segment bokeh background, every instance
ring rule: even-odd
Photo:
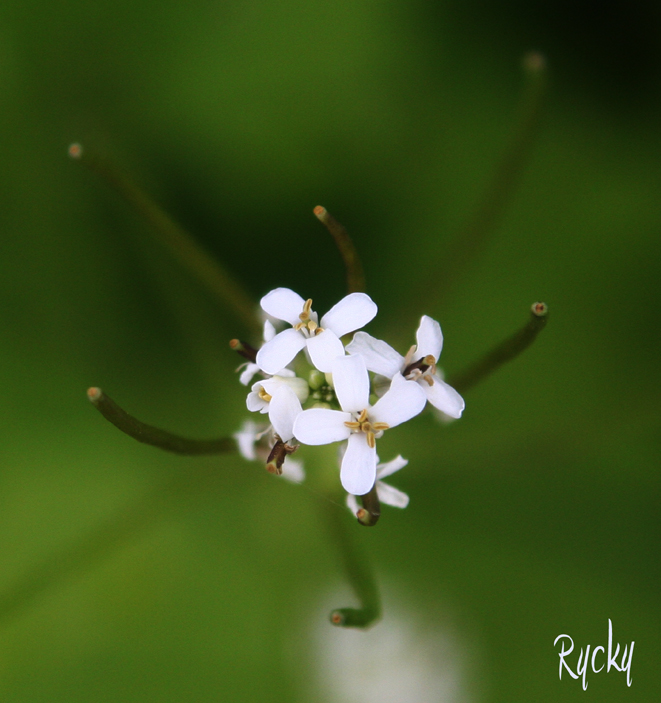
[[[659,605],[659,293],[661,12],[657,3],[422,1],[107,2],[9,0],[0,6],[0,303],[0,700],[4,703],[276,701],[649,701],[658,698],[661,612]],[[354,601],[324,519],[325,504],[313,485],[293,486],[236,457],[186,459],[137,444],[103,421],[85,399],[86,387],[98,384],[141,419],[193,437],[233,433],[248,415],[227,341],[241,332],[241,321],[222,309],[201,285],[155,244],[145,223],[106,183],[65,156],[70,141],[110,154],[242,282],[256,299],[275,286],[292,286],[323,312],[345,293],[339,255],[311,210],[321,202],[349,228],[364,259],[369,291],[381,310],[368,330],[406,350],[423,311],[440,320],[446,337],[441,364],[448,374],[459,371],[525,322],[529,304],[542,299],[551,307],[550,323],[532,348],[468,394],[465,416],[449,426],[423,415],[383,440],[382,459],[400,452],[411,461],[391,482],[412,496],[407,510],[386,509],[376,529],[354,528],[384,590],[384,620],[367,632],[334,630],[326,620],[331,609]],[[487,237],[470,250],[466,265],[453,269],[452,251],[482,201],[515,134],[524,87],[521,57],[532,48],[547,56],[550,87],[535,142]],[[607,644],[608,618],[621,645],[635,640],[631,689],[620,672],[588,674],[589,690],[558,672],[557,635],[570,634],[579,648]]]

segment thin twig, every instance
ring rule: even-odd
[[[121,195],[152,227],[158,241],[186,268],[207,287],[224,308],[233,315],[251,332],[258,335],[261,331],[256,312],[256,305],[249,294],[219,262],[214,258],[186,231],[177,223],[144,191],[140,188],[122,171],[108,159],[90,152],[79,144],[72,144],[69,148],[69,154],[73,159],[78,160],[103,179]]]
[[[449,378],[448,383],[460,393],[464,393],[495,371],[505,363],[515,358],[533,343],[539,333],[547,323],[548,317],[548,306],[542,302],[532,304],[529,320],[517,333],[495,347],[482,358],[464,371]]]
[[[417,289],[424,292],[422,298],[428,306],[431,301],[436,307],[446,298],[456,279],[460,277],[468,266],[484,249],[489,239],[499,224],[515,193],[538,133],[547,86],[547,75],[545,58],[534,51],[524,57],[525,84],[518,109],[518,115],[511,139],[497,165],[472,214],[448,243],[437,265],[432,268],[432,274],[421,281]]]
[[[313,211],[315,215],[326,227],[333,238],[343,260],[346,272],[347,286],[348,293],[359,292],[364,292],[366,287],[364,272],[361,260],[356,248],[345,227],[341,224],[322,206],[316,206]]]
[[[87,390],[88,398],[104,417],[123,432],[140,442],[154,446],[167,451],[183,455],[211,455],[231,452],[236,450],[236,441],[232,438],[224,438],[208,440],[195,440],[181,437],[141,422],[127,413],[99,388],[94,387]]]
[[[87,534],[30,569],[9,588],[0,595],[0,624],[4,624],[17,615],[37,597],[52,589],[72,576],[91,567],[116,550],[129,543],[147,529],[166,517],[171,516],[173,507],[179,506],[184,495],[195,495],[202,491],[207,492],[218,475],[217,466],[192,473],[178,474],[169,481],[151,489],[131,504],[118,511]]]

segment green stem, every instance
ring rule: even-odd
[[[69,147],[69,155],[83,164],[106,181],[112,187],[151,225],[158,241],[186,268],[203,283],[225,309],[233,315],[251,332],[259,336],[261,331],[256,311],[256,305],[249,294],[230,274],[222,265],[218,262],[186,231],[177,223],[145,192],[134,183],[130,178],[107,159],[83,149],[80,144],[74,144]]]
[[[183,455],[210,455],[231,452],[236,450],[236,441],[232,438],[224,438],[209,440],[195,440],[184,438],[146,424],[131,416],[118,405],[100,389],[94,387],[87,390],[88,398],[104,417],[124,433],[143,443],[158,447],[167,451]]]
[[[143,495],[132,504],[120,510],[78,541],[48,558],[31,569],[0,596],[0,623],[5,623],[17,615],[36,598],[79,572],[89,568],[136,537],[146,529],[172,514],[172,507],[181,505],[181,498],[187,494],[196,495],[201,491],[207,493],[218,475],[217,466],[208,470],[178,475],[171,480]]]
[[[346,627],[367,628],[381,617],[381,606],[379,593],[374,575],[366,558],[360,551],[356,543],[354,532],[351,528],[352,524],[347,518],[344,511],[340,511],[336,505],[328,503],[326,509],[329,524],[334,540],[339,546],[348,578],[361,605],[359,608],[343,608],[334,610],[330,616],[331,623],[340,627]]]
[[[346,272],[347,286],[348,293],[359,292],[364,292],[366,287],[364,272],[361,260],[357,250],[345,227],[338,222],[323,206],[316,206],[313,211],[315,215],[326,227],[333,238],[343,260]]]
[[[447,382],[459,392],[463,393],[479,383],[505,363],[515,358],[533,343],[539,333],[547,323],[548,317],[548,308],[545,303],[539,302],[532,305],[529,320],[519,331],[495,347],[482,358],[464,371],[449,378]]]
[[[436,307],[444,300],[454,284],[468,266],[484,249],[489,239],[499,224],[516,191],[520,178],[529,159],[532,148],[538,133],[547,86],[547,75],[544,57],[539,54],[531,53],[524,57],[525,85],[518,109],[518,116],[511,140],[495,169],[473,213],[450,242],[429,278],[425,278],[421,297],[427,305],[431,301]]]

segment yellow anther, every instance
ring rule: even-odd
[[[299,319],[304,322],[308,321],[310,316],[310,312],[312,303],[312,299],[309,299],[305,302],[302,313],[299,315]]]
[[[345,422],[344,425],[348,428],[354,431],[359,431],[361,428],[361,424],[358,422],[352,421],[348,421],[350,422]]]
[[[368,416],[367,414],[367,410],[365,408],[360,414],[358,418],[357,417],[358,422],[362,424],[362,423],[366,421]]]
[[[316,329],[318,328],[318,324],[312,320],[311,320],[307,322],[307,327],[310,332],[315,333]]]
[[[270,402],[272,400],[272,396],[266,392],[266,391],[261,385],[258,393],[259,397],[266,402]]]
[[[383,430],[389,429],[389,425],[387,423],[381,422],[377,422],[372,424],[372,429],[376,432],[385,431]]]
[[[371,431],[367,431],[366,433],[366,437],[368,445],[371,449],[375,447],[375,437],[373,432]]]
[[[424,364],[428,365],[429,366],[435,366],[436,362],[435,356],[431,355],[426,355],[423,360]]]
[[[429,386],[433,386],[434,384],[434,380],[433,376],[425,374],[422,377],[427,383]]]

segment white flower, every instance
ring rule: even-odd
[[[362,355],[369,370],[392,379],[401,373],[408,380],[417,382],[423,389],[428,401],[436,408],[452,418],[460,418],[465,406],[463,398],[449,385],[442,380],[436,372],[436,365],[440,356],[443,344],[443,337],[439,323],[425,315],[421,319],[416,335],[417,345],[412,346],[406,357],[402,356],[385,342],[377,339],[364,332],[358,332],[347,346],[348,353]]]
[[[284,443],[293,437],[293,424],[296,417],[302,410],[301,403],[308,399],[309,387],[305,380],[297,377],[285,377],[276,375],[271,378],[256,382],[247,397],[246,404],[249,410],[253,412],[268,413],[270,421],[276,433]]]
[[[385,463],[379,463],[378,455],[376,458],[377,462],[376,469],[376,489],[378,498],[381,503],[400,508],[406,508],[409,502],[409,496],[380,480],[399,470],[408,464],[408,460],[404,459],[400,454],[395,459]],[[348,494],[346,499],[347,505],[354,515],[359,511],[360,507],[354,494]]]
[[[324,373],[331,371],[333,360],[339,356],[344,356],[345,352],[340,337],[362,327],[375,317],[378,307],[365,293],[353,293],[340,300],[319,322],[317,313],[311,309],[312,300],[305,300],[292,290],[285,288],[278,288],[265,295],[260,302],[262,309],[273,317],[290,323],[292,327],[281,332],[264,344],[257,354],[257,364],[266,374],[275,374],[288,365],[300,350],[306,348],[313,365]]]
[[[267,425],[259,425],[248,419],[233,436],[237,442],[239,453],[247,460],[252,461],[259,460],[263,462],[267,460],[270,450],[269,444],[266,440],[271,428]],[[281,475],[292,482],[299,483],[304,480],[305,476],[302,462],[287,456],[284,461]]]
[[[399,425],[420,413],[426,404],[426,396],[418,384],[407,382],[400,374],[394,375],[390,390],[373,406],[369,406],[369,378],[364,359],[359,355],[337,357],[332,365],[333,381],[336,395],[342,410],[314,408],[300,412],[294,423],[294,436],[303,444],[318,445],[349,440],[342,462],[340,479],[346,491],[354,495],[364,495],[371,490],[375,482],[377,458],[375,440],[386,429]]]

